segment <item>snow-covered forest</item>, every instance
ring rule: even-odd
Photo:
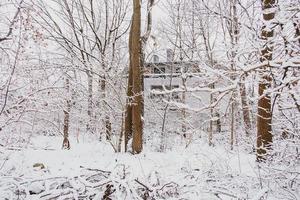
[[[169,199],[203,200],[232,199],[271,200],[275,199],[300,200],[300,0],[0,0],[0,199],[52,200],[57,199],[132,200],[136,199],[152,200]]]

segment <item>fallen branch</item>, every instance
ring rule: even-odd
[[[147,186],[139,181],[138,179],[134,179],[135,182],[144,187],[147,191],[152,192],[154,191],[152,190]]]
[[[89,168],[82,166],[79,167],[87,170],[90,171],[100,172],[105,173],[109,175],[112,173],[109,171],[102,170],[94,168]]]

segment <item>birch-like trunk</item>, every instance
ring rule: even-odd
[[[70,143],[68,138],[69,134],[69,122],[71,107],[71,98],[69,94],[67,97],[66,103],[66,107],[63,112],[64,112],[64,120],[63,139],[64,137],[62,147],[64,149],[70,149]],[[68,94],[70,93],[70,83],[68,78],[66,78],[65,86]]]
[[[87,112],[88,116],[88,121],[86,126],[87,130],[87,132],[93,132],[94,127],[93,118],[93,77],[91,73],[92,72],[87,72],[88,86],[88,108]]]

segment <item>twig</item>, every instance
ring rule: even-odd
[[[147,186],[139,181],[138,179],[134,179],[135,183],[136,182],[145,188],[147,191],[152,192],[154,191],[152,190]]]
[[[98,169],[93,168],[89,168],[82,166],[79,167],[85,169],[86,169],[86,170],[100,172],[110,174],[112,173],[110,171],[106,171]]]
[[[17,20],[17,18],[19,15],[21,11],[21,7],[24,1],[25,0],[22,0],[19,4],[16,12],[9,26],[9,28],[7,33],[4,37],[0,37],[0,42],[4,41],[9,39],[9,37],[12,33],[13,31],[13,27]]]

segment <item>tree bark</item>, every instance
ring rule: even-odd
[[[70,96],[67,96],[66,105],[66,109],[64,109],[64,123],[63,138],[64,136],[62,147],[64,149],[70,149],[70,143],[68,139],[69,133],[69,122],[71,107],[71,101]],[[66,88],[68,95],[70,91],[70,85],[69,80],[70,79],[66,78]]]
[[[93,117],[93,77],[91,73],[92,72],[87,72],[88,86],[88,111],[87,109],[88,119],[87,125],[86,127],[88,132],[93,132],[94,127],[93,120],[94,122]]]
[[[142,118],[142,105],[143,99],[142,94],[141,79],[140,56],[141,44],[140,40],[141,30],[141,9],[140,0],[133,0],[133,8],[134,10],[132,27],[132,48],[130,54],[131,54],[132,66],[133,89],[133,99],[132,112],[133,136],[132,147],[133,153],[140,153],[142,150],[142,137],[143,133]]]
[[[271,122],[272,118],[271,107],[271,99],[270,95],[265,91],[271,87],[271,83],[272,79],[270,74],[268,71],[269,66],[267,65],[260,73],[261,79],[258,87],[259,93],[258,107],[257,128],[257,161],[261,161],[265,160],[268,152],[271,148],[272,142],[272,132]],[[275,18],[275,12],[269,10],[275,6],[275,0],[262,0],[263,20],[264,18],[265,25],[263,26],[261,35],[263,40],[265,40],[264,46],[261,52],[262,56],[261,57],[261,62],[268,61],[272,61],[272,54],[273,48],[269,41],[274,35],[274,30],[270,27],[272,26],[269,22]]]
[[[133,90],[132,67],[132,63],[131,54],[130,52],[129,59],[129,65],[128,76],[127,95],[126,108],[125,119],[125,123],[124,121],[125,126],[124,135],[125,151],[126,153],[127,149],[129,140],[132,136],[132,99],[133,93],[132,88]],[[132,28],[130,29],[129,40],[129,52],[133,51],[132,50]]]
[[[106,100],[106,76],[104,75],[101,80],[100,82],[101,94],[102,106],[103,111],[105,114],[104,118],[102,120],[102,124],[104,127],[105,136],[106,140],[111,140],[112,127],[111,126],[110,118],[107,112],[108,112],[108,110],[106,104],[107,103]]]
[[[247,100],[247,96],[246,87],[244,82],[241,82],[239,85],[240,94],[242,109],[244,125],[246,134],[246,136],[250,137],[249,136],[251,135],[250,131],[252,128],[251,120],[250,116],[249,105]]]
[[[210,120],[209,125],[208,136],[208,140],[209,146],[212,146],[213,144],[212,139],[213,141],[213,121],[214,113],[214,109],[212,106],[210,109]],[[210,105],[212,105],[214,101],[214,96],[211,92],[210,97]],[[215,87],[214,83],[213,83],[209,85],[209,88],[214,89]]]

